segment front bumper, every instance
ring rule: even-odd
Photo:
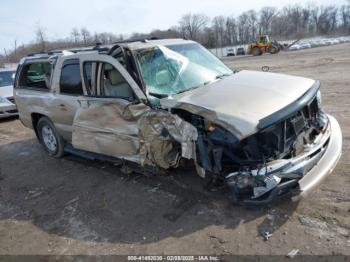
[[[334,117],[328,115],[329,122],[327,128],[311,148],[303,154],[292,159],[286,160],[281,160],[267,166],[266,173],[263,175],[271,175],[276,174],[289,175],[294,178],[279,184],[274,188],[268,192],[267,197],[247,199],[243,201],[243,204],[247,206],[263,206],[275,201],[280,198],[289,197],[294,201],[298,201],[305,196],[333,171],[340,158],[342,150],[342,135],[340,127],[337,121]],[[300,178],[297,174],[303,171],[305,171],[304,175]],[[259,170],[254,175],[260,175]]]
[[[331,173],[337,164],[341,156],[342,150],[342,134],[341,129],[336,119],[328,114],[331,133],[327,147],[324,153],[321,158],[318,162],[303,178],[298,181],[300,193],[292,198],[293,201],[298,201],[301,197],[305,196],[322,181],[325,177]]]
[[[17,109],[15,104],[9,102],[5,103],[1,103],[0,101],[0,119],[3,118],[5,118],[13,116],[17,116],[18,114]]]

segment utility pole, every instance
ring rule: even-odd
[[[8,61],[8,57],[6,49],[4,47],[5,58],[6,56],[6,61]]]
[[[17,54],[17,40],[15,40],[14,45],[14,52],[16,58],[17,56],[16,57]]]

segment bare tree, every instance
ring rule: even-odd
[[[308,7],[303,7],[301,13],[302,11],[301,26],[302,30],[305,34],[305,32],[309,32],[309,26],[311,14],[310,8]]]
[[[81,34],[84,46],[87,46],[89,41],[90,36],[90,32],[84,27],[82,29],[81,27],[80,34]]]
[[[327,34],[332,31],[333,31],[336,26],[337,22],[337,18],[338,10],[335,6],[331,5],[325,6],[320,5],[322,6],[314,6],[311,11],[312,18],[314,23],[315,33],[323,34]]]
[[[301,29],[302,21],[302,7],[299,5],[296,5],[292,6],[288,6],[285,8],[286,16],[290,23],[289,22],[288,34],[293,35],[295,35],[299,33]]]
[[[224,42],[225,26],[225,17],[221,16],[215,16],[213,20],[213,28],[215,33],[216,45],[217,47],[221,47],[221,56],[223,56],[223,51],[222,47],[224,46]]]
[[[36,36],[36,40],[40,47],[40,51],[43,52],[47,51],[46,50],[46,37],[45,28],[44,28],[38,24],[35,32]]]
[[[247,25],[248,17],[246,13],[242,13],[238,18],[238,29],[239,43],[241,44],[245,43],[249,41],[249,34]]]
[[[72,27],[71,35],[76,46],[78,44],[80,36],[79,30],[78,29],[74,27],[73,29]]]
[[[344,33],[348,33],[350,30],[349,31],[350,17],[350,0],[348,5],[342,5],[340,8],[340,14],[342,25],[341,23],[342,30]]]
[[[261,31],[258,33],[269,34],[271,33],[271,24],[275,15],[276,15],[276,8],[272,7],[265,7],[260,10],[260,21]]]
[[[231,45],[236,44],[238,43],[237,34],[237,26],[236,19],[233,17],[227,17],[226,20],[226,34],[227,44]]]
[[[200,43],[201,43],[205,46],[209,48],[212,48],[217,47],[217,41],[215,33],[212,27],[206,27],[201,34],[201,36]]]
[[[179,24],[180,30],[184,37],[196,40],[198,39],[200,33],[201,33],[208,23],[209,19],[206,15],[202,14],[193,14],[189,13],[187,14],[186,14],[180,19]]]
[[[248,21],[248,25],[250,33],[249,34],[249,41],[256,39],[257,23],[257,14],[255,10],[249,10],[247,13]]]
[[[330,29],[330,32],[332,32],[336,30],[337,28],[338,18],[337,20],[338,14],[338,8],[334,6],[331,6],[329,12]]]

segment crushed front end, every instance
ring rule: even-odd
[[[320,108],[321,100],[318,86],[316,86],[292,105],[262,120],[259,124],[259,131],[253,135],[241,140],[237,139],[234,135],[223,128],[205,120],[204,118],[193,115],[181,115],[198,128],[198,138],[196,142],[196,158],[197,170],[201,176],[211,176],[213,181],[220,179],[225,181],[230,189],[234,200],[245,205],[256,206],[269,204],[278,198],[286,196],[300,196],[320,182],[325,176],[331,172],[339,159],[341,152],[342,137],[339,125],[335,119],[325,114]],[[325,167],[320,170],[320,166]]]

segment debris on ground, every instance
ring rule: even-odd
[[[290,251],[286,256],[289,258],[293,258],[299,253],[299,249],[294,249]]]
[[[227,243],[229,241],[226,241],[221,238],[214,235],[209,235],[209,238],[214,239],[215,239],[221,244]]]
[[[148,190],[148,192],[153,193],[155,193],[159,190],[160,184],[159,184],[154,187]]]
[[[283,210],[279,209],[269,209],[267,212],[265,220],[261,223],[258,229],[258,231],[265,241],[267,241],[271,236],[272,238],[273,233],[283,225],[289,217],[289,216],[285,214]]]
[[[265,241],[266,241],[271,237],[274,235],[272,234],[268,231],[263,231],[262,234],[261,234]]]
[[[43,195],[43,191],[39,188],[36,188],[36,189],[28,191],[28,195],[25,198],[26,200],[35,198],[41,195],[42,193]]]

